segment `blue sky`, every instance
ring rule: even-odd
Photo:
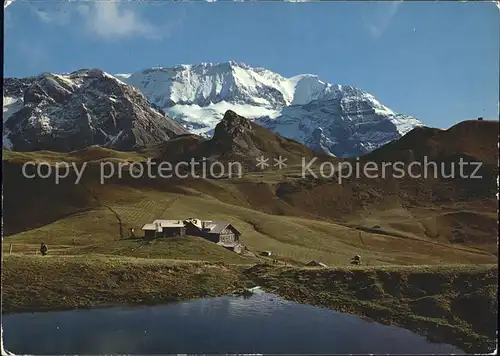
[[[75,2],[16,0],[5,9],[5,32],[4,69],[6,77],[35,75],[44,72],[69,72],[82,68],[99,67],[110,73],[128,73],[155,66],[236,60],[255,66],[265,67],[286,76],[308,73],[316,74],[324,81],[339,84],[350,84],[366,90],[395,111],[415,116],[429,126],[446,128],[461,120],[481,116],[498,120],[500,31],[500,10],[493,2],[256,2],[166,2],[154,1],[137,3],[80,1]]]

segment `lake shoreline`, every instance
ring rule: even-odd
[[[467,352],[489,352],[494,351],[497,313],[496,288],[497,265],[415,266],[304,268],[287,266],[265,265],[250,266],[203,262],[179,263],[150,259],[94,257],[75,256],[67,257],[5,256],[2,263],[3,314],[111,307],[138,307],[180,302],[196,299],[232,295],[235,291],[257,286],[284,299],[322,307],[367,318],[380,323],[402,327],[428,338],[433,341],[452,344]]]
[[[454,345],[469,353],[488,353],[494,351],[496,346],[497,294],[497,265],[427,266],[399,266],[352,268],[309,268],[278,267],[258,265],[247,271],[249,277],[265,289],[274,293],[287,300],[332,309],[339,312],[351,314],[384,324],[401,327],[426,337],[431,341]]]

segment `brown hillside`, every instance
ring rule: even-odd
[[[361,158],[348,160],[353,166],[358,163],[360,174],[339,181],[337,175],[330,179],[309,177],[280,183],[276,191],[277,196],[288,204],[321,217],[338,221],[366,230],[379,225],[381,230],[389,234],[401,233],[449,243],[462,243],[472,245],[487,245],[489,250],[496,249],[497,238],[496,225],[497,199],[498,153],[497,146],[499,124],[492,121],[465,121],[447,130],[442,130],[423,127],[415,129],[397,141],[392,142]],[[425,156],[430,161],[439,163],[436,170],[431,167],[425,176],[423,168],[405,166],[405,171],[413,173],[413,177],[407,173],[402,177],[395,176],[392,167],[382,169],[382,163],[400,161],[408,164],[414,161],[422,161]],[[471,179],[475,166],[465,166],[464,172],[468,177],[459,176],[459,168],[455,166],[456,174],[452,177],[444,176],[451,171],[449,163],[458,162],[461,157],[466,162],[479,162],[483,164]],[[378,177],[374,178],[364,175],[363,168],[368,161],[378,163]]]
[[[128,206],[135,199],[149,194],[166,195],[207,197],[226,204],[275,215],[304,217],[310,219],[332,221],[365,231],[379,225],[379,232],[388,235],[427,239],[443,243],[481,245],[496,247],[497,235],[492,227],[496,224],[497,201],[495,196],[497,171],[496,165],[490,164],[482,171],[483,179],[410,178],[395,178],[390,175],[373,179],[361,176],[345,178],[340,183],[335,176],[331,179],[310,177],[302,178],[296,164],[280,171],[248,172],[240,179],[193,179],[130,178],[126,168],[122,178],[115,176],[103,184],[99,183],[99,168],[96,162],[89,164],[81,183],[76,186],[72,177],[56,186],[53,179],[26,179],[21,176],[21,161],[30,157],[19,158],[14,154],[15,160],[4,160],[4,231],[8,234],[38,227],[90,207],[106,208],[102,202],[112,202],[113,206]],[[296,142],[282,138],[228,110],[211,140],[206,140],[194,135],[183,135],[157,146],[142,150],[127,160],[149,157],[171,161],[205,157],[221,160],[238,159],[248,163],[248,171],[255,167],[255,157],[262,155],[269,157],[282,156],[299,163],[302,157],[314,157],[312,151]],[[471,157],[488,162],[496,162],[497,154],[492,148],[498,123],[468,121],[455,126],[446,131],[426,128],[420,128],[364,157],[382,161],[395,159],[409,148],[418,155],[428,154],[432,157]],[[73,157],[102,159],[107,150],[91,149],[72,153]],[[118,157],[114,154],[109,154],[112,160]]]
[[[78,212],[86,210],[96,206],[96,202],[81,184],[74,184],[76,177],[73,171],[68,178],[62,180],[56,185],[53,179],[44,179],[37,177],[32,179],[24,177],[22,173],[22,164],[11,163],[3,160],[3,235],[9,235],[41,226]],[[27,169],[28,174],[34,173]]]
[[[372,152],[364,156],[363,159],[379,161],[382,160],[390,161],[397,160],[421,160],[426,155],[429,160],[444,161],[462,156],[481,161],[487,164],[497,165],[498,159],[499,121],[476,121],[468,120],[460,123],[446,130],[442,130],[428,127],[417,127],[407,134],[398,140],[391,142]]]

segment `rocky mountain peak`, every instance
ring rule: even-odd
[[[45,73],[28,81],[8,78],[5,80],[9,89],[4,95],[4,147],[22,151],[46,150],[63,151],[72,151],[95,145],[122,150],[128,150],[151,144],[157,144],[177,135],[188,133],[186,129],[151,106],[146,98],[136,89],[99,69],[86,69],[63,75]],[[8,110],[15,105],[15,110]]]
[[[216,126],[214,134],[214,139],[224,139],[228,138],[233,139],[242,134],[246,131],[252,130],[251,124],[249,120],[237,114],[231,110],[227,110],[223,118],[217,126]]]
[[[255,133],[251,122],[247,119],[237,114],[233,110],[228,110],[221,121],[216,126],[211,142],[220,147],[222,151],[235,152],[252,151],[254,145],[252,137]]]

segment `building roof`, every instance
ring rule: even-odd
[[[211,221],[211,224],[208,226],[209,230],[210,231],[205,231],[210,234],[219,234],[226,228],[230,225],[238,232],[239,232],[237,229],[228,222],[226,221]]]
[[[175,227],[184,227],[185,223],[181,220],[156,220],[152,222],[154,223],[145,224],[142,228],[142,230],[161,231],[162,228]]]
[[[181,220],[157,220],[153,221],[153,224],[159,224],[162,228],[165,227],[184,227],[185,225],[185,223]]]
[[[146,230],[155,231],[157,230],[157,225],[155,224],[151,224],[152,223],[148,224],[145,224],[142,228],[142,230]]]
[[[190,223],[199,229],[203,228],[202,227],[202,221],[199,219],[193,218],[189,218],[184,221],[186,224],[189,223]]]
[[[225,228],[229,225],[229,222],[221,221],[203,220],[191,218],[185,220],[185,224],[190,223],[194,225],[196,227],[204,232],[209,233],[219,233]]]
[[[219,234],[230,225],[235,230],[239,233],[239,231],[227,221],[219,221],[203,220],[190,218],[185,220],[156,220],[152,223],[146,224],[142,227],[142,230],[146,230],[161,231],[162,228],[169,227],[184,227],[186,224],[191,223],[199,229],[206,233],[211,234]]]

